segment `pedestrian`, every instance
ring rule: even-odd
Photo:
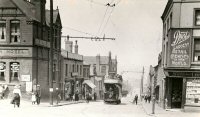
[[[61,98],[61,94],[59,93],[58,92],[57,99],[57,104],[60,103]]]
[[[40,103],[40,98],[41,96],[37,90],[36,95],[36,100],[38,106]]]
[[[90,95],[88,90],[87,92],[86,90],[86,102],[89,103],[89,96],[90,98],[89,94]]]
[[[145,98],[145,103],[147,103],[148,97],[146,94],[145,95],[144,100]]]
[[[151,95],[148,95],[148,101],[150,104],[151,99]]]
[[[97,96],[95,91],[94,93],[94,101],[96,101]]]
[[[79,94],[78,89],[75,94],[75,101],[79,101]]]
[[[32,98],[31,96],[32,105],[36,103],[36,95],[33,91],[32,94]]]
[[[137,105],[138,97],[138,95],[136,94],[134,99],[135,101],[136,106]]]
[[[13,94],[14,95],[12,100],[11,103],[12,104],[14,104],[14,108],[17,104],[18,108],[20,106],[20,102],[21,94],[20,87],[21,86],[17,85],[14,87]]]

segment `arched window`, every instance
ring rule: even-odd
[[[0,62],[0,81],[5,81],[5,77],[6,63],[4,62]]]
[[[11,37],[11,42],[18,43],[16,42],[20,42],[20,21],[18,20],[11,20],[11,25],[10,23],[11,32],[10,30],[11,35],[10,33]]]
[[[6,20],[0,20],[0,41],[5,41],[6,39]]]
[[[19,62],[11,62],[10,65],[10,80],[13,81],[19,81],[19,74],[20,66]]]

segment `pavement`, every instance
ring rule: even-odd
[[[85,100],[73,101],[60,101],[58,104],[54,99],[53,104],[54,105],[50,105],[50,102],[44,101],[46,102],[42,102],[38,105],[36,104],[32,104],[32,102],[27,100],[20,100],[20,106],[25,107],[32,106],[36,105],[34,106],[45,107],[54,107],[68,105],[74,104],[85,103],[86,101]],[[10,104],[11,100],[12,99],[1,99],[0,102],[1,105],[6,105],[9,106],[13,104]]]
[[[162,108],[159,106],[157,105],[159,104],[155,104],[155,110],[153,115],[152,112],[152,102],[150,103],[140,102],[142,107],[143,107],[144,110],[147,115],[157,117],[178,117],[176,116],[185,117],[200,117],[200,111],[192,111],[195,110],[190,108],[189,110],[188,108],[183,110],[184,109],[168,109],[166,110]],[[199,106],[198,108],[200,108]]]

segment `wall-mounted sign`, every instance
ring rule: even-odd
[[[168,64],[167,62],[168,67],[190,67],[190,63],[191,59],[190,60],[191,54],[191,42],[192,30],[190,29],[171,29],[170,33],[168,49]]]
[[[200,105],[200,79],[187,79],[186,95],[186,104],[196,104]]]
[[[0,56],[28,56],[30,53],[28,49],[0,49]]]
[[[30,82],[31,80],[31,79],[30,75],[21,75],[21,81]]]
[[[78,76],[78,72],[72,72],[72,76],[74,77]]]
[[[176,71],[178,72],[168,72],[168,76],[173,77],[188,77],[195,78],[200,77],[200,73],[198,72],[182,72]]]

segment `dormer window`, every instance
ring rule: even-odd
[[[4,20],[0,20],[0,41],[5,41],[6,39],[6,21]]]
[[[200,9],[196,10],[195,11],[195,26],[200,26]]]
[[[15,43],[19,43],[20,41],[20,21],[18,20],[12,20],[11,23],[11,33],[10,31],[11,35],[11,42]]]

